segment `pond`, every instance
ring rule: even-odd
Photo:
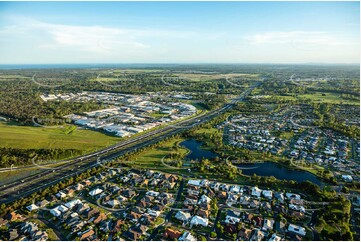
[[[188,160],[197,160],[195,159],[201,160],[202,158],[211,159],[212,159],[218,156],[217,154],[211,151],[203,149],[201,147],[203,143],[195,140],[193,139],[189,139],[191,140],[186,140],[180,143],[180,145],[191,151],[186,155],[185,159]]]
[[[238,167],[242,169],[242,173],[246,175],[251,175],[255,174],[259,176],[273,176],[281,180],[293,180],[298,182],[302,182],[307,180],[315,184],[320,185],[321,185],[321,181],[314,175],[308,172],[304,171],[290,169],[272,162],[263,162],[265,163],[250,164],[246,164],[238,165]]]
[[[251,175],[255,174],[259,176],[273,176],[281,180],[293,180],[298,182],[302,182],[307,180],[314,183],[314,184],[321,185],[321,180],[314,175],[308,172],[304,171],[290,169],[272,162],[263,162],[265,163],[250,164],[246,164],[238,165],[239,168],[241,168],[243,174],[247,175]],[[197,141],[193,139],[182,141],[180,145],[190,150],[190,153],[186,155],[185,160],[201,160],[202,158],[211,159],[218,157],[216,153],[206,149],[202,148],[202,142]],[[188,166],[190,162],[184,162],[184,166]]]

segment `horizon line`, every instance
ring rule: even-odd
[[[96,63],[92,62],[86,63],[87,62],[83,63],[5,63],[0,63],[0,66],[4,66],[9,65],[9,66],[22,65],[26,66],[27,65],[360,65],[360,62],[322,62],[300,62],[280,63],[274,62],[276,63],[268,62],[171,62],[167,63],[163,62],[121,62],[123,63],[112,62]]]

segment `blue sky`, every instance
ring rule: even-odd
[[[96,63],[311,63],[359,63],[360,43],[360,9],[359,2],[0,2],[0,64]]]

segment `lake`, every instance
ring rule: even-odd
[[[255,174],[259,176],[273,176],[281,180],[293,180],[298,182],[302,182],[307,180],[321,186],[321,180],[314,175],[308,172],[304,171],[290,169],[272,162],[263,162],[265,163],[250,164],[238,165],[239,168],[243,168],[242,173],[246,175],[251,175]],[[201,160],[202,158],[211,159],[218,157],[216,153],[209,150],[202,149],[202,142],[197,141],[193,139],[182,141],[180,145],[190,150],[190,153],[186,155],[185,160]],[[189,165],[186,161],[184,165]]]
[[[272,162],[263,162],[265,163],[247,164],[238,165],[236,166],[242,169],[242,173],[246,175],[251,175],[255,174],[259,176],[273,176],[281,180],[293,180],[298,182],[302,182],[307,180],[314,183],[318,185],[321,185],[321,181],[316,176],[311,173],[304,171],[290,169]]]
[[[219,156],[215,153],[211,151],[203,149],[201,147],[203,143],[201,142],[199,142],[193,139],[189,139],[191,140],[186,140],[180,143],[180,145],[191,151],[186,155],[185,159],[190,160],[197,160],[195,159],[201,160],[202,158],[211,159],[212,159]]]

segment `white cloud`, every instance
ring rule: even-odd
[[[147,47],[147,45],[136,40],[136,36],[133,31],[99,26],[79,26],[67,25],[51,24],[39,22],[28,27],[37,30],[41,30],[51,37],[52,42],[47,45],[58,47],[75,47],[85,51],[94,52],[101,52],[114,50],[124,48],[142,48]]]
[[[346,40],[346,41],[331,34],[326,32],[312,31],[280,31],[276,32],[267,32],[249,35],[244,38],[248,43],[257,45],[262,44],[294,44],[315,45],[343,45],[356,44]]]
[[[355,37],[351,36],[347,37],[320,31],[276,31],[251,34],[243,33],[241,37],[233,32],[221,32],[202,30],[198,32],[180,30],[128,28],[93,25],[85,26],[77,25],[54,24],[16,16],[10,20],[6,26],[0,27],[0,63],[85,63],[152,62],[245,62],[278,63],[299,62],[357,62],[359,58],[359,43],[355,41]]]
[[[185,31],[162,30],[154,29],[134,29],[107,27],[94,25],[90,26],[52,24],[31,19],[16,20],[16,24],[3,27],[0,31],[0,37],[11,40],[16,36],[21,39],[26,38],[37,38],[41,39],[37,47],[41,49],[60,49],[65,48],[68,50],[74,49],[86,52],[109,55],[109,54],[121,51],[128,52],[143,50],[151,47],[147,40],[151,42],[155,39],[167,39],[171,38],[182,39],[186,39],[196,35],[196,33]]]

